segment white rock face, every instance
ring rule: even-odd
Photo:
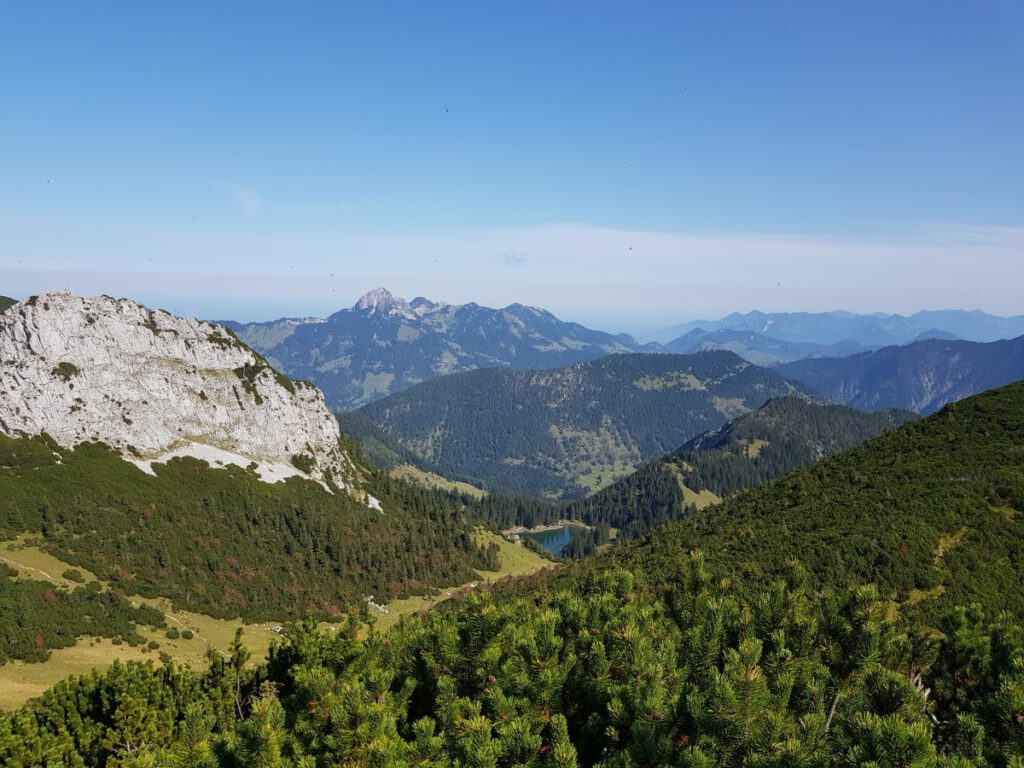
[[[218,325],[147,309],[127,299],[76,296],[68,292],[47,293],[18,303],[0,315],[0,430],[9,434],[46,432],[64,447],[95,439],[111,445],[142,466],[177,454],[219,459],[215,463],[258,463],[260,476],[271,482],[299,472],[292,463],[292,456],[309,457],[309,476],[322,481],[331,478],[340,486],[354,475],[353,465],[339,447],[339,429],[318,388],[279,377],[265,362]]]

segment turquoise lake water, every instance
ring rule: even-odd
[[[564,547],[569,543],[572,533],[572,529],[579,526],[566,525],[559,528],[539,532],[525,533],[520,535],[531,538],[552,554],[556,556],[560,556]]]

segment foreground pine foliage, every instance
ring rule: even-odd
[[[12,766],[536,766],[940,766],[1020,766],[1024,748],[1024,628],[1004,616],[987,616],[974,606],[949,613],[935,628],[909,626],[870,585],[838,592],[816,592],[798,566],[785,579],[745,599],[733,588],[714,583],[700,553],[690,556],[669,583],[648,582],[622,569],[539,586],[532,597],[470,595],[455,609],[407,620],[392,630],[359,641],[354,618],[346,631],[326,636],[311,621],[296,624],[265,666],[249,667],[240,644],[227,658],[213,655],[206,673],[131,664],[65,682],[0,723],[0,764]]]

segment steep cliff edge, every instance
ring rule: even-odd
[[[0,314],[0,431],[10,435],[48,433],[60,445],[70,447],[89,440],[107,443],[148,472],[152,462],[190,454],[215,466],[231,463],[252,467],[262,479],[271,482],[293,475],[307,476],[337,488],[351,485],[356,476],[353,464],[340,446],[340,430],[316,386],[291,380],[278,373],[222,326],[146,308],[128,299],[77,296],[67,291],[32,296]]]

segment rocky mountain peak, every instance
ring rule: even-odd
[[[386,288],[380,287],[365,293],[352,308],[355,310],[360,311],[371,316],[379,314],[390,315],[397,315],[411,319],[415,319],[417,315],[405,300],[392,294]]]
[[[354,466],[340,448],[338,426],[317,387],[283,377],[223,326],[146,308],[130,300],[107,297],[80,297],[64,290],[28,298],[0,315],[0,430],[10,435],[47,433],[63,447],[94,440],[107,443],[148,472],[154,463],[185,454],[208,460],[213,465],[232,463],[253,468],[264,480],[272,481],[301,474],[340,487],[354,479]]]
[[[442,302],[435,302],[421,296],[418,296],[408,303],[410,307],[418,316],[422,317],[432,313],[440,311],[450,306]]]

